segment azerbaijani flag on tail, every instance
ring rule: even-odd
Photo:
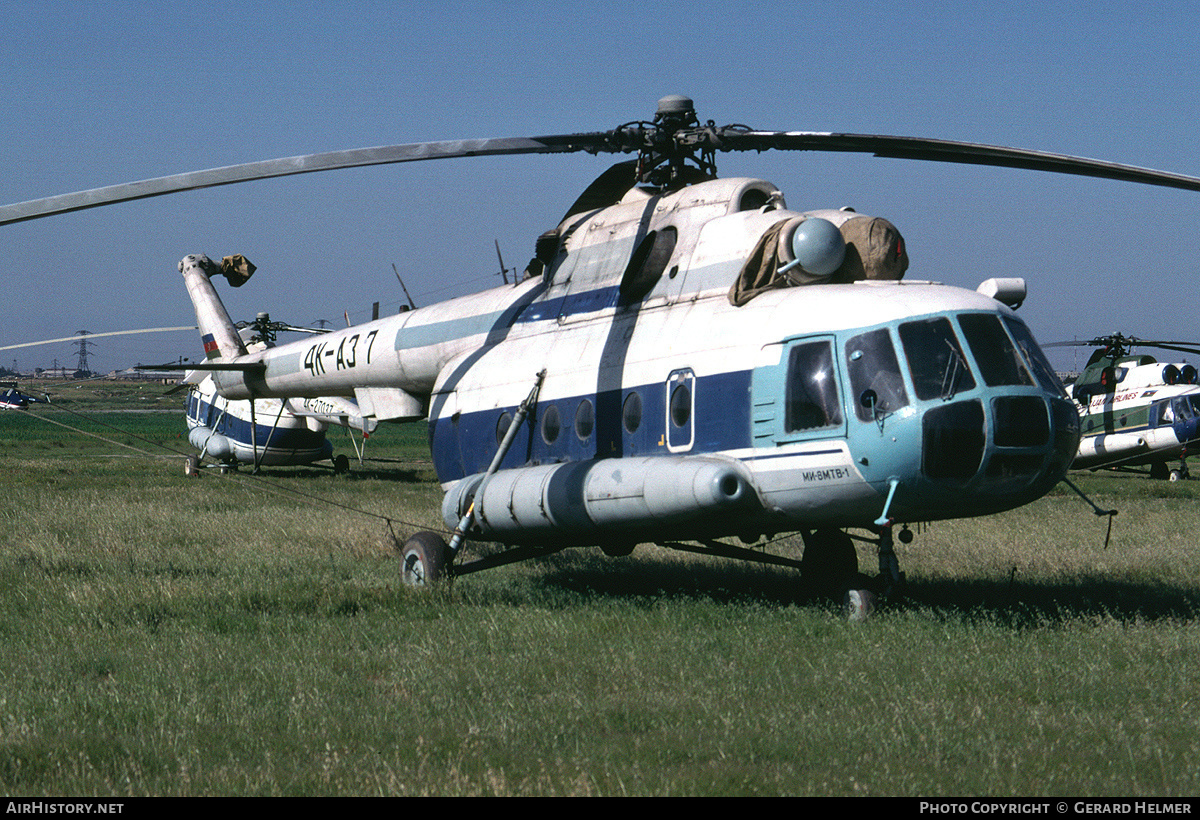
[[[203,334],[202,340],[206,357],[210,359],[220,357],[219,349],[214,337],[212,334]]]

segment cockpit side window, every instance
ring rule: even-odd
[[[843,420],[832,353],[832,344],[826,340],[799,344],[791,349],[788,367],[785,421],[786,432],[804,431],[841,425]]]
[[[905,323],[900,326],[900,335],[908,365],[912,374],[915,391],[919,399],[924,400],[936,398],[949,399],[957,393],[975,388],[975,382],[950,323],[946,317],[929,319]]]
[[[1023,363],[1014,343],[1002,326],[999,316],[990,314],[963,314],[957,318],[967,340],[968,346],[980,370],[982,378],[988,386],[1009,385],[1034,385],[1034,380]]]
[[[909,401],[892,341],[886,327],[852,337],[845,345],[847,368],[851,389],[851,399],[855,406],[857,416],[864,421],[870,421],[891,413],[907,405]]]

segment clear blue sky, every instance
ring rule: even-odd
[[[1200,17],[1189,3],[1161,3],[1142,15],[1132,6],[1041,3],[544,3],[245,3],[159,4],[9,0],[0,63],[0,202],[5,203],[202,168],[336,149],[431,140],[600,130],[652,115],[658,97],[677,92],[693,97],[701,118],[768,129],[826,130],[937,137],[1041,149],[1200,175]],[[195,192],[0,228],[0,345],[73,334],[192,323],[194,317],[175,265],[185,253],[246,254],[260,269],[241,291],[221,290],[236,320],[264,310],[289,323],[365,318],[377,299],[391,313],[404,301],[390,266],[395,263],[419,304],[496,284],[495,240],[510,267],[526,263],[537,235],[553,225],[582,188],[613,159],[574,155],[456,160],[336,172]],[[908,276],[971,287],[990,276],[1025,276],[1031,293],[1021,312],[1043,342],[1119,331],[1143,337],[1197,338],[1200,194],[1042,173],[832,155],[776,153],[719,158],[723,175],[764,177],[782,187],[793,209],[851,206],[892,220],[905,235],[912,263]],[[89,353],[94,370],[198,354],[198,338],[178,335],[99,339]],[[76,360],[73,345],[0,353],[23,368]]]

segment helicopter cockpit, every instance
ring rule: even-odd
[[[903,472],[924,476],[900,502],[912,511],[925,501],[969,489],[976,499],[1022,492],[1046,474],[1047,462],[1064,463],[1073,455],[1079,421],[1062,385],[1024,323],[1000,312],[949,311],[925,317],[898,319],[881,326],[848,330],[843,338],[832,336],[795,340],[787,348],[784,408],[774,443],[829,440],[845,436],[859,470],[869,481]],[[763,377],[758,389],[771,389]],[[900,464],[917,456],[920,463]]]

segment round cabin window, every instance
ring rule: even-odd
[[[577,436],[581,441],[585,441],[591,436],[594,429],[595,421],[595,413],[593,405],[590,400],[585,398],[579,404],[575,417],[575,432]]]
[[[561,419],[559,411],[556,405],[550,405],[543,413],[541,425],[541,432],[543,440],[547,444],[553,444],[559,436],[561,429]]]
[[[642,401],[639,394],[635,391],[628,394],[623,404],[622,415],[624,428],[627,432],[632,433],[636,432],[640,426],[642,418]]]

